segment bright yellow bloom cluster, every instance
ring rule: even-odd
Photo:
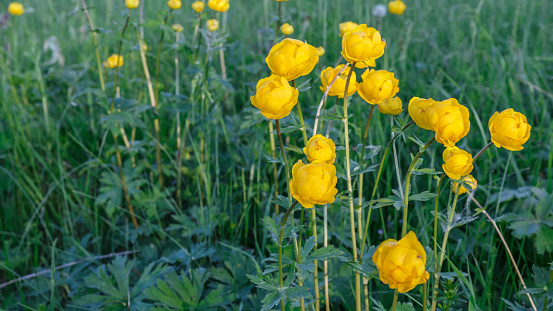
[[[336,148],[334,142],[330,139],[320,134],[316,134],[307,141],[306,146],[302,149],[307,158],[310,162],[319,161],[329,164],[334,164],[336,156]]]
[[[205,6],[205,3],[202,1],[196,1],[192,3],[191,7],[196,13],[200,13],[204,10]]]
[[[262,115],[269,119],[280,119],[286,117],[297,103],[299,94],[298,90],[290,86],[289,82],[283,77],[275,75],[270,75],[272,76],[260,80],[257,84],[256,89],[256,94],[250,97],[252,105],[260,109]]]
[[[399,90],[398,83],[400,82],[395,78],[394,73],[383,70],[377,71],[373,69],[367,69],[362,75],[361,77],[363,81],[359,85],[358,93],[364,100],[373,105],[378,104],[384,100],[394,97]]]
[[[294,27],[291,25],[287,23],[286,23],[282,25],[280,29],[283,34],[286,35],[290,35],[294,33]]]
[[[290,181],[290,187],[292,196],[305,208],[311,208],[317,204],[329,204],[335,202],[335,196],[338,191],[335,187],[337,183],[336,170],[335,166],[331,164],[328,164],[320,160],[313,161],[313,162],[305,165],[300,159],[293,167],[292,173],[293,177]]]
[[[396,115],[400,114],[404,109],[402,107],[402,102],[400,98],[399,97],[396,97],[387,99],[381,101],[378,105],[379,112],[383,114]]]
[[[390,1],[388,4],[388,8],[390,13],[392,14],[399,15],[403,15],[404,12],[407,6],[406,5],[403,1],[399,0],[394,0],[396,1]]]
[[[135,9],[139,6],[140,2],[140,0],[125,0],[125,4],[128,9]]]
[[[345,88],[346,82],[349,71],[349,66],[344,65],[340,65],[335,68],[328,67],[321,72],[321,79],[322,85],[319,89],[324,93],[328,86],[341,71],[342,72],[335,81],[332,85],[329,91],[328,96],[336,96],[339,98],[344,98]],[[358,84],[356,80],[356,75],[353,71],[348,88],[348,96],[352,95],[356,92],[358,88]],[[347,67],[342,71],[343,66]]]
[[[121,56],[117,54],[113,54],[103,63],[104,67],[111,69],[123,66],[124,62],[123,60],[123,56]]]
[[[494,114],[490,119],[488,124],[491,135],[491,139],[495,146],[499,148],[503,147],[512,151],[518,151],[523,149],[522,145],[527,142],[530,136],[531,127],[528,123],[526,118],[523,114],[516,112],[511,108],[509,108],[500,113],[496,112]]]
[[[8,11],[11,15],[18,16],[24,14],[24,8],[22,4],[17,2],[13,2],[8,5]]]
[[[468,175],[463,177],[461,181],[463,183],[461,184],[456,182],[454,183],[452,188],[453,192],[459,195],[466,193],[468,191],[467,186],[469,186],[474,191],[477,187],[477,181],[472,175]]]
[[[459,180],[463,176],[470,174],[473,169],[473,159],[471,154],[455,146],[444,149],[443,158],[444,163],[442,167],[444,171],[451,179],[455,180]]]
[[[229,0],[209,0],[208,3],[209,8],[215,11],[220,12],[225,12],[229,10]]]
[[[375,60],[383,55],[386,44],[382,39],[380,34],[376,29],[367,27],[366,24],[361,24],[352,30],[345,33],[342,39],[342,56],[349,62],[358,62],[366,64],[364,65],[373,67],[376,65]]]
[[[348,22],[340,23],[339,26],[340,37],[343,37],[345,33],[354,30],[358,25],[359,24],[350,21],[346,21]]]
[[[219,27],[219,21],[215,19],[211,19],[206,21],[206,25],[207,29],[211,32],[215,32]]]
[[[175,10],[179,9],[182,5],[182,4],[181,0],[169,0],[167,3],[170,9]]]
[[[289,81],[291,81],[299,77],[310,73],[318,62],[319,57],[316,48],[299,40],[287,38],[272,47],[266,59],[266,62],[272,73],[284,77]]]

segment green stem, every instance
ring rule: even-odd
[[[102,91],[105,92],[105,85],[102,67],[102,63],[101,58],[99,51],[99,47],[97,37],[97,33],[95,29],[87,8],[86,3],[82,0],[81,1],[81,3],[83,11],[86,17],[89,24],[89,26],[93,36],[93,40],[95,51],[99,78]]]
[[[301,212],[300,215],[300,230],[298,240],[298,244],[297,261],[300,265],[301,263],[301,245],[303,229],[305,207],[302,206]],[[300,307],[301,311],[305,311],[305,301],[302,297],[302,299],[300,299]],[[298,285],[301,286],[303,285],[303,281],[298,278]]]
[[[119,58],[121,57],[122,47],[124,37],[130,18],[130,14],[129,14],[126,19],[121,35],[119,42],[118,51],[117,53],[118,57],[117,61],[117,65],[115,69],[115,73],[113,89],[113,95],[111,105],[111,112],[114,112],[114,106],[117,92],[117,88],[119,72],[120,68],[119,63]],[[142,46],[138,47],[142,49]]]
[[[488,149],[489,147],[493,145],[493,142],[490,141],[487,145],[482,148],[473,158],[473,162],[474,162],[482,155],[484,151]]]
[[[158,47],[156,62],[155,75],[155,91],[156,89],[155,95],[156,103],[160,102],[159,101],[159,79],[160,61],[161,51],[165,33],[164,29],[162,29],[159,40]],[[165,26],[167,23],[172,10],[170,10],[170,12],[166,15],[164,20],[162,26]]]
[[[427,311],[427,298],[428,292],[427,283],[426,281],[423,285],[423,311]]]
[[[398,299],[398,290],[397,289],[395,290],[394,291],[393,301],[391,311],[396,311]]]
[[[437,240],[438,238],[438,213],[439,197],[442,184],[444,180],[447,175],[444,172],[440,178],[437,189],[435,202],[434,217],[434,258],[438,258]],[[435,272],[437,269],[437,265],[438,265],[437,261],[435,261]],[[436,274],[436,278],[435,282],[438,282],[438,277]]]
[[[284,232],[284,228],[286,224],[286,222],[289,216],[298,202],[294,201],[290,206],[284,216],[282,220],[281,225],[279,237],[279,244],[278,257],[279,279],[279,284],[281,289],[284,287],[283,284],[282,257],[282,245]],[[281,299],[281,310],[284,311],[285,309],[285,303],[284,299]],[[279,120],[274,120],[277,121]],[[278,129],[278,124],[277,127]]]
[[[358,180],[358,194],[359,192],[358,201],[359,208],[358,211],[358,234],[360,239],[364,238],[363,237],[362,224],[362,209],[361,207],[363,199],[363,173],[360,173]],[[371,119],[374,111],[375,105],[371,105],[371,107],[366,123],[362,140],[361,156],[359,160],[359,165],[361,168],[364,163],[366,145]]]
[[[276,26],[275,31],[275,39],[274,44],[276,44],[276,42],[278,39],[278,34],[280,25],[281,13],[281,3],[279,0],[278,5],[278,17]]]
[[[320,310],[320,297],[318,281],[318,261],[314,259],[314,286],[313,284],[315,291],[315,310]],[[311,212],[312,230],[315,241],[314,250],[315,252],[317,249],[317,234],[316,211],[312,207]]]
[[[302,131],[302,135],[304,140],[304,144],[306,144],[308,140],[307,139],[306,130],[304,122],[304,120],[300,103],[299,99],[296,105],[298,110],[298,115],[300,122],[300,126]],[[296,87],[295,80],[292,80],[292,85],[294,88]],[[280,5],[280,2],[279,3]]]
[[[286,175],[286,181],[288,192],[289,203],[291,204],[292,203],[292,199],[290,189],[290,179],[291,181],[288,162],[287,158],[282,137],[281,132],[279,121],[277,118],[275,121],[275,125],[281,153],[284,163],[284,168]]]

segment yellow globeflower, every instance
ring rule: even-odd
[[[219,23],[218,20],[214,19],[209,19],[211,20],[207,20],[206,25],[208,30],[212,32],[216,31],[219,27]]]
[[[526,143],[530,137],[531,127],[528,123],[526,118],[523,114],[516,112],[511,108],[509,108],[500,113],[496,112],[494,114],[490,119],[488,124],[491,135],[491,139],[495,146],[499,148],[503,147],[512,151],[518,151],[523,149],[522,145]]]
[[[395,0],[397,1],[390,1],[388,4],[388,8],[390,13],[392,14],[399,15],[403,15],[404,12],[407,6],[406,5],[403,1],[399,0]]]
[[[361,62],[368,66],[374,67],[376,65],[375,60],[383,55],[386,44],[382,39],[380,34],[376,29],[367,27],[365,24],[361,24],[354,29],[345,33],[342,39],[342,56],[349,62]]]
[[[460,184],[456,182],[453,184],[452,191],[457,194],[460,195],[466,193],[468,189],[467,186],[474,190],[477,188],[477,180],[471,175],[467,175],[462,178],[462,184]]]
[[[196,13],[200,13],[204,10],[205,6],[205,3],[202,1],[196,1],[192,3],[191,7]]]
[[[128,9],[135,9],[139,6],[140,2],[139,0],[125,0],[125,4]]]
[[[383,70],[377,71],[373,69],[367,69],[362,75],[361,77],[363,81],[359,84],[358,93],[364,100],[373,105],[378,104],[383,100],[391,98],[395,96],[399,90],[398,83],[400,82],[395,78],[394,73]]]
[[[471,173],[473,169],[473,159],[471,154],[455,146],[444,149],[443,158],[444,163],[442,167],[447,176],[455,180],[459,180],[463,176],[465,176]]]
[[[428,121],[428,111],[435,102],[432,98],[428,99],[419,98],[414,96],[410,101],[408,107],[409,114],[415,123],[421,128],[428,130],[433,130]]]
[[[324,93],[328,86],[342,69],[345,66],[346,66],[346,70],[345,68],[333,84],[329,91],[328,96],[336,96],[339,98],[343,98],[344,96],[347,77],[350,69],[347,65],[340,65],[335,68],[328,67],[321,72],[321,79],[322,85],[319,89]],[[355,72],[352,72],[348,88],[348,96],[352,95],[357,91],[358,87],[358,83],[356,80],[356,76]]]
[[[11,15],[18,16],[24,14],[24,8],[22,4],[17,2],[11,2],[8,7],[8,11]]]
[[[289,82],[299,77],[310,73],[318,62],[319,59],[316,48],[299,40],[287,38],[272,47],[266,59],[266,62],[273,74],[279,75],[285,77]]]
[[[224,12],[228,11],[229,7],[229,0],[209,0],[208,3],[209,8],[210,8],[215,11],[220,12]]]
[[[183,27],[181,24],[173,24],[171,28],[176,32],[182,32],[184,28]]]
[[[340,23],[339,26],[340,37],[343,37],[346,32],[354,30],[358,25],[359,24],[350,21],[346,21],[348,22]]]
[[[286,35],[290,35],[294,33],[294,27],[291,25],[287,23],[286,23],[282,25],[280,29],[283,34]]]
[[[469,112],[465,106],[460,105],[456,99],[452,98],[443,101],[434,103],[428,110],[427,120],[435,134],[436,141],[442,144],[446,147],[454,146],[459,140],[467,135],[470,129]]]
[[[378,108],[381,114],[397,115],[399,114],[404,110],[402,107],[402,102],[400,98],[399,97],[395,97],[393,98],[385,99],[378,104]]]
[[[104,67],[112,69],[114,68],[123,66],[124,62],[123,60],[123,56],[121,56],[117,54],[113,54],[103,63]]]
[[[310,208],[317,204],[329,204],[335,202],[335,196],[338,191],[335,187],[337,183],[336,170],[335,166],[318,160],[308,164],[303,164],[300,159],[293,167],[292,173],[293,177],[290,182],[290,188],[292,196],[305,208]]]
[[[182,5],[182,4],[181,0],[169,0],[167,3],[167,4],[172,10],[176,10],[180,8]]]
[[[280,119],[286,117],[297,103],[299,92],[298,90],[290,86],[289,82],[283,77],[275,75],[271,75],[270,77],[262,79],[257,83],[256,90],[256,94],[250,97],[251,103],[256,107],[260,109],[262,115],[269,119]]]
[[[322,46],[315,49],[317,49],[317,55],[320,57],[324,55],[325,54],[325,50]]]
[[[316,134],[307,141],[306,146],[302,149],[307,158],[310,162],[319,161],[329,164],[334,164],[336,156],[335,152],[336,148],[334,142],[330,139],[320,134]]]
[[[392,289],[397,289],[401,294],[410,291],[419,284],[424,284],[429,278],[429,273],[425,270],[426,260],[426,254],[422,245],[418,240],[414,232],[410,231],[405,237],[398,241],[394,239],[389,239],[381,243],[373,255],[372,260],[378,268],[380,280]]]

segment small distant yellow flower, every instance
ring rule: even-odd
[[[364,100],[373,105],[377,104],[386,99],[394,97],[399,90],[398,83],[400,82],[394,77],[394,73],[383,70],[377,71],[373,69],[367,69],[362,75],[361,77],[363,81],[359,84],[358,93]]]
[[[315,48],[317,49],[317,55],[320,57],[324,55],[325,54],[325,50],[322,46],[320,47]]]
[[[316,134],[307,141],[306,146],[302,149],[307,158],[310,162],[319,161],[329,164],[334,164],[336,156],[336,148],[334,142],[330,139],[320,134]]]
[[[183,27],[181,24],[173,24],[172,26],[172,30],[176,32],[182,32],[184,28]]]
[[[140,0],[125,0],[125,4],[128,9],[135,9],[139,6],[140,2]]]
[[[211,20],[207,20],[206,25],[208,30],[212,32],[216,31],[219,27],[219,21],[215,19],[209,19]]]
[[[337,74],[341,71],[344,66],[346,66],[346,70],[345,68],[333,84],[329,91],[328,96],[337,96],[339,99],[344,97],[346,81],[350,70],[349,66],[345,65],[340,65],[335,68],[328,67],[323,70],[320,77],[322,85],[320,89],[324,94],[329,84],[333,81]],[[356,75],[353,71],[348,88],[348,96],[352,95],[357,91],[358,87],[358,83],[356,80]]]
[[[432,98],[428,99],[418,98],[419,97],[414,97],[410,100],[408,108],[409,114],[415,123],[421,128],[428,130],[432,130],[432,128],[428,122],[428,118],[427,117],[429,108],[436,102]]]
[[[142,50],[144,51],[148,51],[149,47],[148,46],[145,42],[142,42]]]
[[[417,285],[426,283],[429,278],[429,273],[425,270],[426,260],[426,253],[422,245],[418,240],[414,232],[410,231],[405,237],[398,241],[394,239],[389,239],[381,243],[373,255],[372,260],[378,268],[380,280],[392,289],[398,289],[399,293],[404,293],[414,289]]]
[[[202,1],[196,1],[192,3],[191,7],[196,13],[200,13],[204,10],[205,6],[205,3]]]
[[[209,0],[208,3],[209,8],[210,8],[215,11],[220,12],[224,12],[228,11],[229,7],[229,0]]]
[[[402,102],[400,98],[399,97],[395,97],[393,98],[385,99],[378,104],[378,108],[381,114],[397,115],[399,114],[404,110],[402,107]]]
[[[296,104],[298,100],[299,92],[296,88],[291,87],[288,81],[283,77],[275,75],[270,75],[272,76],[260,80],[256,86],[256,94],[250,97],[252,105],[260,109],[262,115],[269,119],[280,119],[289,115],[292,109]]]
[[[362,62],[369,66],[373,67],[376,66],[375,60],[383,55],[386,44],[382,39],[380,33],[374,28],[365,26],[367,24],[361,24],[354,29],[345,33],[342,39],[342,56],[349,62]]]
[[[467,186],[474,190],[477,188],[477,180],[471,175],[467,175],[462,178],[462,184],[460,184],[456,182],[453,184],[452,191],[457,194],[460,195],[466,193],[468,189]]]
[[[523,149],[522,145],[528,141],[531,131],[531,126],[528,124],[527,119],[523,114],[516,112],[511,108],[509,108],[500,113],[496,112],[494,114],[490,119],[488,124],[491,135],[491,140],[497,148],[503,147],[512,151],[518,151]]]
[[[346,32],[354,30],[358,25],[359,24],[350,21],[346,21],[348,22],[340,23],[339,26],[340,37],[343,37]]]
[[[169,0],[167,3],[167,4],[172,10],[176,10],[181,8],[182,4],[181,0]]]
[[[286,23],[282,25],[280,29],[283,34],[286,35],[290,35],[294,33],[294,27],[291,25],[287,23]]]
[[[22,4],[17,2],[11,2],[8,7],[8,11],[11,15],[18,16],[24,14],[24,8]]]
[[[388,9],[391,14],[399,15],[403,15],[404,12],[407,6],[406,5],[403,1],[399,0],[395,0],[397,1],[390,1],[388,4]]]
[[[455,146],[444,149],[443,158],[444,163],[442,167],[447,176],[455,180],[459,180],[463,176],[465,176],[471,173],[473,169],[473,159],[471,154]]]
[[[123,66],[124,62],[123,60],[123,56],[117,55],[118,54],[113,54],[103,63],[104,67],[111,69]]]
[[[436,102],[429,108],[427,118],[428,122],[435,133],[435,137],[437,142],[442,144],[446,147],[454,146],[459,140],[467,135],[470,129],[469,112],[465,106],[459,104],[457,100],[453,98],[440,102]]]
[[[310,73],[318,62],[319,59],[316,48],[308,44],[296,39],[287,38],[272,47],[266,59],[266,63],[273,74],[279,75],[285,77],[289,82],[299,77]]]
[[[290,181],[290,188],[292,196],[295,199],[305,208],[311,208],[317,204],[329,204],[335,202],[335,196],[338,191],[335,187],[337,183],[336,170],[334,165],[324,163],[324,162],[317,160],[309,164],[303,164],[300,159],[293,167],[292,173],[293,177]]]

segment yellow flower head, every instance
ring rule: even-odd
[[[400,98],[399,97],[395,97],[393,98],[385,99],[378,104],[378,108],[381,114],[397,115],[399,114],[404,110],[402,107],[402,102]]]
[[[378,268],[380,280],[385,284],[388,284],[391,289],[397,289],[401,294],[410,291],[419,284],[424,284],[429,278],[429,273],[425,270],[426,260],[426,254],[422,245],[418,240],[414,232],[410,231],[405,237],[398,241],[394,239],[389,239],[381,243],[373,255],[372,259]]]
[[[286,35],[290,35],[294,33],[294,27],[291,25],[287,23],[286,23],[282,25],[280,29],[283,34]]]
[[[170,9],[175,10],[180,9],[182,5],[182,4],[181,0],[169,0],[167,3]]]
[[[113,54],[103,63],[104,67],[111,69],[123,66],[124,62],[123,60],[123,56],[117,55],[118,54]]]
[[[428,109],[427,120],[435,134],[436,141],[442,144],[446,147],[454,146],[459,140],[467,135],[470,129],[469,112],[467,108],[459,104],[457,100],[452,98],[441,102],[436,102]]]
[[[348,22],[340,23],[339,26],[340,37],[343,37],[346,32],[354,30],[358,25],[359,24],[350,21],[346,21]]]
[[[273,74],[279,75],[285,77],[289,82],[299,77],[310,73],[318,62],[319,59],[316,48],[299,40],[287,38],[272,47],[266,59],[266,62]]]
[[[394,0],[396,1],[390,1],[388,4],[388,8],[390,13],[392,14],[399,15],[403,15],[404,12],[407,6],[406,5],[403,1],[399,0]]]
[[[280,119],[286,117],[297,103],[299,92],[298,90],[290,86],[289,82],[283,77],[275,75],[271,75],[270,77],[262,79],[257,83],[256,90],[256,94],[250,97],[251,103],[257,108],[261,109],[261,114],[269,119]]]
[[[354,29],[345,33],[342,39],[342,56],[349,62],[364,62],[366,65],[374,67],[376,65],[375,60],[383,55],[386,44],[382,39],[380,34],[376,29],[367,27],[365,24],[361,24]]]
[[[344,66],[346,67],[331,86],[328,96],[337,96],[339,99],[344,97],[346,81],[350,69],[348,65],[340,65],[335,68],[328,67],[321,72],[321,79],[322,85],[319,89],[324,93],[328,86],[340,72]],[[358,83],[356,80],[356,76],[355,72],[352,72],[348,88],[348,96],[352,95],[357,91],[358,87]]]
[[[325,50],[322,46],[315,49],[317,49],[317,55],[320,57],[324,55],[325,54]]]
[[[200,13],[204,10],[205,6],[205,3],[202,1],[196,1],[192,3],[191,7],[196,13]]]
[[[229,0],[209,0],[208,3],[209,8],[210,8],[215,11],[220,12],[224,12],[228,11],[230,5],[229,4]]]
[[[410,100],[408,108],[409,114],[415,123],[421,128],[428,130],[433,130],[428,121],[428,111],[435,102],[433,99],[425,99],[414,97]]]
[[[293,166],[293,177],[290,182],[291,195],[305,208],[310,208],[317,204],[329,204],[335,202],[335,196],[338,191],[335,187],[337,183],[336,170],[335,166],[318,160],[306,165],[300,160]]]
[[[359,84],[358,93],[364,100],[373,105],[378,104],[383,100],[391,98],[395,96],[399,90],[398,83],[400,82],[394,77],[394,73],[383,70],[377,71],[373,69],[367,69],[362,75],[361,77],[363,81]]]
[[[139,6],[140,2],[140,0],[125,0],[125,4],[128,9],[135,9]]]
[[[523,149],[522,145],[526,143],[530,137],[531,127],[528,123],[526,118],[523,114],[516,112],[511,108],[509,108],[500,113],[496,112],[494,114],[490,119],[488,124],[491,135],[491,140],[497,148],[503,147],[512,151],[518,151]]]
[[[466,193],[469,189],[468,187],[474,191],[477,187],[477,180],[471,175],[467,175],[462,178],[462,184],[460,184],[456,182],[453,184],[452,191],[457,194],[460,195]]]
[[[306,146],[302,149],[307,158],[310,162],[321,161],[328,164],[334,164],[336,156],[336,148],[334,142],[330,139],[320,134],[316,134],[307,141]]]
[[[184,28],[183,27],[181,24],[173,24],[171,28],[172,28],[173,31],[178,32],[182,32]]]
[[[18,16],[24,14],[24,8],[22,4],[17,2],[11,2],[8,7],[8,11],[11,15]]]
[[[463,176],[465,176],[471,173],[473,169],[473,159],[471,154],[455,146],[444,149],[443,158],[444,163],[442,167],[447,176],[455,180],[459,180]]]
[[[214,19],[209,19],[211,20],[207,20],[206,23],[207,28],[210,32],[214,32],[215,31],[219,28],[219,24],[218,20]]]

